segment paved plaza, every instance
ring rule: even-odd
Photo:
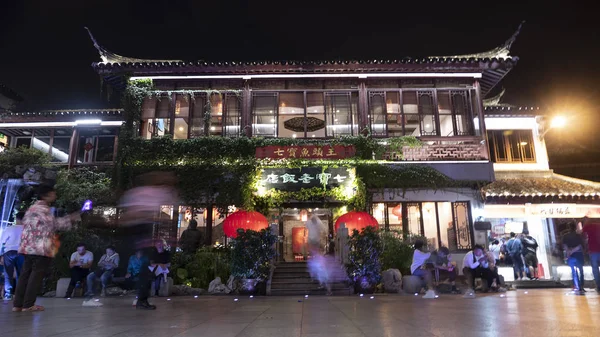
[[[213,296],[158,298],[151,299],[160,307],[155,311],[140,311],[131,307],[131,298],[110,298],[105,300],[105,306],[100,308],[81,307],[81,299],[71,299],[41,298],[38,303],[46,306],[46,312],[26,313],[12,313],[10,303],[0,306],[0,335],[4,337],[47,336],[121,336],[125,337],[210,336],[220,337],[265,336],[345,336],[349,337],[368,336],[454,336],[458,337],[515,336],[598,336],[600,332],[600,296],[595,292],[590,292],[585,296],[566,295],[567,290],[522,290],[499,294],[482,295],[473,300],[450,295],[431,300],[405,295],[387,295],[340,297],[250,297]]]

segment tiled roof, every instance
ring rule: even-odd
[[[600,197],[600,183],[579,179],[557,174],[550,171],[544,174],[531,175],[523,174],[516,174],[511,177],[507,175],[497,174],[497,180],[482,189],[487,199],[500,198],[508,200],[512,198],[537,198],[541,197],[546,198],[577,197],[595,198]]]
[[[17,93],[13,90],[6,86],[0,83],[0,94],[8,98],[19,102],[23,101],[23,98]]]
[[[501,105],[489,106],[484,106],[484,112],[485,116],[490,117],[531,117],[540,116],[544,114],[540,107],[528,107],[514,106],[506,104],[499,104]]]
[[[123,109],[67,109],[65,110],[47,110],[31,112],[2,112],[1,115],[6,116],[34,117],[35,116],[66,116],[89,115],[120,115],[123,113]]]
[[[509,56],[510,48],[520,30],[520,26],[516,33],[501,46],[483,53],[449,56],[433,56],[418,58],[351,60],[297,61],[281,60],[253,61],[201,61],[165,60],[141,59],[122,56],[108,51],[97,42],[89,30],[89,35],[100,55],[101,61],[92,65],[97,72],[105,77],[106,82],[118,88],[124,87],[123,74],[132,74],[136,76],[171,75],[202,74],[219,75],[230,74],[241,75],[264,74],[333,73],[372,73],[395,72],[399,73],[430,72],[482,72],[481,87],[484,96],[517,64],[518,57]]]

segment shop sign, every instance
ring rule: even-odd
[[[342,159],[352,157],[355,155],[356,151],[354,146],[337,145],[325,145],[323,146],[311,145],[301,146],[271,146],[257,147],[255,154],[256,158],[263,159],[267,158],[270,159]]]
[[[530,204],[530,215],[537,215],[543,217],[553,218],[568,217],[576,217],[577,210],[575,204]]]
[[[266,189],[273,189],[291,191],[297,191],[303,188],[320,187],[332,188],[341,186],[348,187],[352,186],[355,175],[354,168],[330,168],[324,169],[320,167],[305,167],[303,168],[266,168],[261,171],[260,185]]]

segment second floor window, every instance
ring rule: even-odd
[[[252,99],[252,131],[254,136],[289,138],[330,138],[345,135],[358,135],[357,108],[357,94],[349,92],[254,92]]]
[[[406,135],[415,136],[439,136],[448,137],[453,136],[474,135],[473,116],[470,101],[470,92],[466,90],[428,90],[411,90],[369,91],[369,121],[373,136],[394,137]]]
[[[488,138],[490,157],[491,161],[499,163],[507,162],[526,163],[533,163],[536,161],[535,156],[533,134],[532,130],[488,130]]]
[[[93,128],[81,128],[79,132],[79,137],[77,145],[77,163],[80,164],[102,162],[110,162],[114,160],[117,141],[116,136],[119,130],[118,128],[109,128],[105,127]]]

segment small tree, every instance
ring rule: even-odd
[[[22,178],[22,173],[17,172],[17,167],[28,167],[37,166],[44,167],[49,165],[51,161],[51,158],[49,154],[33,148],[28,148],[23,146],[16,148],[8,148],[0,154],[0,178]]]
[[[58,198],[56,202],[57,207],[62,208],[69,212],[76,211],[81,208],[83,203],[88,199],[93,201],[94,205],[114,205],[116,201],[111,179],[105,172],[98,171],[88,168],[75,168],[68,170],[61,170],[58,174],[56,186]]]
[[[349,262],[347,265],[347,272],[350,279],[352,281],[362,289],[372,288],[379,283],[381,276],[381,270],[380,255],[382,251],[382,241],[379,235],[378,230],[369,226],[360,231],[354,230],[348,242],[350,250],[349,255]]]
[[[268,229],[264,229],[259,232],[252,230],[247,230],[239,229],[237,237],[232,244],[231,263],[231,274],[238,278],[247,279],[255,279],[263,281],[267,279],[269,275],[272,261],[276,253],[274,248],[277,238],[273,233]]]

